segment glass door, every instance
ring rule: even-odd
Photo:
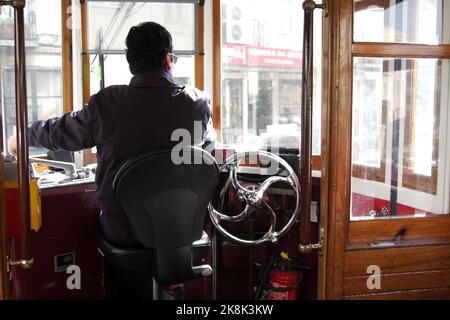
[[[324,149],[328,150],[328,170],[322,172],[324,193],[321,200],[326,206],[328,230],[322,263],[323,268],[322,298],[345,299],[438,299],[450,297],[450,186],[450,148],[448,144],[450,116],[450,2],[441,0],[344,0],[336,4],[329,4],[335,42],[330,54],[335,64],[331,64],[331,96],[328,117],[327,137]]]
[[[438,48],[449,40],[450,28],[443,28],[450,18],[448,14],[450,9],[445,1],[429,0],[410,0],[390,2],[366,1],[356,1],[354,8],[354,40],[357,45],[363,41],[370,44],[364,51],[353,56],[352,137],[351,220],[390,218],[414,218],[450,214],[449,174],[450,166],[447,143],[449,96],[449,60],[445,56],[437,57],[422,51],[420,58],[386,55],[372,56],[374,50],[389,43],[401,43],[404,49],[414,53],[414,43],[434,45]]]

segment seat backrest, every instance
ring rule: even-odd
[[[113,185],[114,194],[127,217],[135,237],[144,247],[151,248],[167,249],[193,245],[193,242],[201,238],[208,204],[212,199],[218,179],[218,167],[214,158],[207,152],[200,148],[194,147],[186,147],[181,150],[163,150],[150,152],[126,162],[117,173]],[[185,159],[184,163],[178,164],[181,159]]]

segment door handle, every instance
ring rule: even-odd
[[[308,254],[315,250],[317,250],[319,256],[322,256],[322,252],[324,240],[324,230],[325,229],[321,228],[319,234],[319,242],[316,244],[309,244],[305,245],[299,244],[298,248],[301,253]]]

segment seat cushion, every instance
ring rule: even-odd
[[[100,234],[98,241],[98,249],[101,254],[113,264],[118,267],[123,269],[137,271],[152,271],[152,262],[154,250],[152,249],[141,247],[127,247],[117,246],[109,242],[103,234]],[[192,262],[193,266],[204,264],[207,258],[211,244],[208,234],[203,230],[201,238],[192,244]]]
[[[151,273],[153,253],[153,249],[143,248],[134,248],[136,247],[131,248],[115,246],[108,241],[102,233],[98,240],[98,249],[101,254],[113,264],[118,267],[123,269],[135,271],[143,271],[147,270]]]

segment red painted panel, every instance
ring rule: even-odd
[[[380,212],[385,207],[390,211],[390,201],[378,198],[368,196],[357,193],[352,193],[352,216],[356,217],[359,216],[368,216],[369,211],[374,210]],[[420,209],[408,206],[398,203],[397,206],[397,216],[401,216],[419,214],[431,214],[430,212],[426,212]]]
[[[302,68],[302,52],[300,51],[282,49],[272,48],[268,48],[253,46],[228,44],[222,45],[222,55],[223,62],[233,65],[243,65],[263,67],[287,67]]]
[[[18,205],[19,201],[18,196],[18,188],[5,188],[6,217],[7,237],[14,238],[18,238],[20,233],[19,220],[19,212]]]
[[[100,299],[104,298],[102,283],[102,261],[101,256],[97,250],[97,240],[99,232],[98,218],[99,214],[99,209],[95,199],[95,195],[91,190],[95,189],[95,184],[88,184],[70,187],[62,187],[54,189],[42,190],[41,194],[42,216],[42,226],[38,232],[32,232],[31,237],[32,254],[35,264],[33,268],[25,271],[18,268],[13,269],[13,299]],[[66,283],[69,275],[63,270],[55,270],[55,256],[73,252],[75,259],[75,264],[81,268],[81,290],[68,290]],[[20,244],[18,239],[13,240],[13,249],[16,253]]]

